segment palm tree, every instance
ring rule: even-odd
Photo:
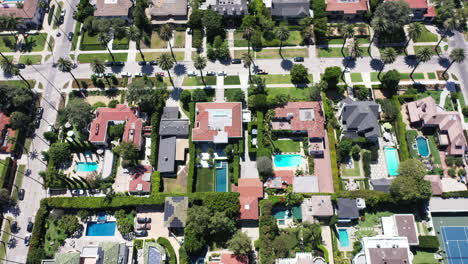
[[[410,24],[409,25],[407,30],[408,32],[408,39],[405,45],[405,50],[406,50],[408,46],[410,41],[412,40],[414,41],[420,37],[422,33],[424,28],[422,24],[419,22],[414,22]]]
[[[167,53],[163,53],[159,58],[159,62],[158,62],[161,69],[167,71],[168,73],[168,75],[173,86],[174,86],[174,84],[171,76],[170,71],[173,67],[175,62],[173,58]]]
[[[142,38],[142,34],[141,30],[134,26],[131,26],[128,31],[128,38],[136,43],[136,47],[140,53],[140,54],[142,58],[144,62],[145,60],[145,58],[143,53],[141,49],[140,43]]]
[[[202,70],[206,67],[207,63],[207,61],[206,57],[200,56],[202,55],[197,55],[195,58],[194,63],[194,67],[198,70],[199,70],[201,75],[202,81],[206,87],[205,79],[204,81],[204,79]]]
[[[417,51],[416,56],[418,62],[417,63],[410,74],[410,78],[412,79],[413,74],[418,66],[419,66],[421,62],[426,62],[430,60],[432,55],[430,48],[426,47],[423,48]]]
[[[347,24],[349,25],[343,26],[338,30],[340,31],[343,38],[343,43],[342,47],[341,52],[344,58],[345,57],[346,57],[344,53],[344,49],[347,39],[353,37],[354,35],[354,26],[351,24]]]
[[[104,74],[106,70],[106,67],[104,63],[101,59],[96,58],[92,60],[91,64],[91,68],[94,73],[99,74]],[[105,78],[109,85],[110,88],[111,86],[111,84],[106,75],[104,75]]]
[[[388,27],[388,22],[385,18],[381,17],[375,17],[372,21],[371,23],[374,33],[368,47],[368,52],[371,56],[371,47],[377,36],[381,33],[386,31]]]
[[[250,55],[250,48],[251,38],[254,33],[254,31],[255,31],[253,27],[249,26],[245,28],[243,34],[243,38],[247,40],[248,42],[248,52]]]
[[[101,46],[106,47],[108,51],[111,56],[113,61],[115,62],[115,60],[114,56],[111,51],[109,47],[108,48],[108,44],[110,40],[110,36],[106,33],[102,32],[103,33],[99,33],[97,37],[99,42]]]
[[[445,76],[447,72],[454,62],[455,63],[462,63],[465,59],[466,56],[465,51],[463,48],[456,48],[452,50],[449,56],[451,60],[450,64],[449,65],[444,72],[442,76]]]
[[[460,26],[460,24],[459,20],[455,17],[449,17],[451,18],[447,18],[443,23],[443,33],[435,48],[435,52],[440,56],[438,50],[439,47],[443,39],[449,35],[449,34]]]
[[[247,66],[249,70],[249,82],[251,79],[251,65],[254,64],[254,60],[252,56],[248,53],[243,53],[241,58],[244,62],[244,66]]]
[[[393,48],[384,48],[381,53],[381,57],[380,58],[383,64],[381,69],[379,72],[378,76],[377,76],[379,80],[382,72],[386,64],[391,64],[396,60],[397,54],[396,50]]]
[[[78,81],[74,75],[73,76],[72,70],[73,66],[73,62],[67,58],[60,57],[57,62],[57,64],[59,71],[66,73],[70,73],[70,74],[75,81],[79,88],[80,88],[80,85]]]
[[[29,82],[21,75],[20,70],[19,68],[12,63],[12,59],[9,59],[5,57],[1,60],[0,65],[0,66],[2,69],[6,74],[18,76],[27,84],[28,88],[32,89],[31,88],[31,86]]]
[[[173,35],[173,33],[171,27],[166,24],[162,25],[164,26],[161,26],[158,32],[159,35],[161,39],[167,42],[170,48],[171,53],[174,60],[175,62],[176,60],[176,59],[174,55],[170,41],[172,39]]]
[[[356,60],[358,57],[362,57],[363,53],[362,49],[360,46],[359,39],[353,38],[353,42],[348,46],[349,50],[349,53],[347,62],[344,69],[343,70],[341,76],[343,82],[346,83],[346,81],[344,77],[344,74],[349,64],[352,60]]]
[[[282,26],[283,27],[279,27],[276,32],[276,36],[280,41],[280,49],[279,51],[281,57],[282,55],[282,50],[283,42],[287,40],[289,38],[290,34],[289,30],[286,27]]]

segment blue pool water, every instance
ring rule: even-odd
[[[340,246],[344,248],[344,247],[348,247],[350,246],[348,233],[346,229],[339,229],[338,231]]]
[[[218,160],[216,162],[216,187],[215,191],[218,192],[227,192],[228,190],[227,182],[228,174],[227,176],[228,170],[228,166],[226,161],[222,161]]]
[[[281,155],[275,155],[274,158],[274,163],[276,167],[297,167],[301,165],[303,161],[301,155],[293,154],[285,154]]]
[[[95,162],[77,162],[76,165],[75,170],[78,172],[89,172],[96,171],[98,168],[98,164]]]
[[[116,222],[108,222],[102,223],[92,222],[87,223],[86,236],[114,236],[116,228]]]
[[[418,152],[422,157],[429,157],[430,153],[430,152],[427,140],[425,137],[420,136],[416,138],[416,140]]]
[[[387,166],[388,172],[390,176],[395,176],[399,174],[398,172],[399,166],[399,162],[398,158],[397,151],[395,148],[389,147],[384,147],[384,151],[386,159]]]
[[[107,218],[105,213],[99,213],[97,217],[98,221],[100,222],[104,222],[108,219]]]

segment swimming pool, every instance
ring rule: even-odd
[[[274,163],[276,167],[297,167],[301,165],[302,165],[303,160],[301,156],[302,155],[294,154],[283,154],[279,155],[275,155],[274,158]]]
[[[87,223],[86,236],[114,236],[116,228],[116,222],[108,222],[102,223],[92,222]]]
[[[107,218],[106,214],[103,212],[102,212],[98,214],[97,218],[98,222],[106,222]]]
[[[419,136],[416,139],[417,147],[419,155],[420,155],[423,157],[429,157],[430,153],[429,147],[428,145],[428,141],[425,137]]]
[[[350,246],[349,240],[349,236],[347,230],[345,229],[339,229],[338,231],[340,246],[344,248]]]
[[[291,208],[273,208],[272,211],[273,216],[278,220],[294,218],[292,219],[301,220],[302,220],[302,217],[301,206],[295,206]]]
[[[76,165],[75,170],[78,172],[89,172],[96,171],[98,168],[98,164],[95,162],[77,162]]]
[[[227,180],[228,176],[227,174],[228,170],[228,166],[226,161],[217,160],[216,163],[216,187],[215,191],[218,192],[226,192],[228,191],[227,184]]]
[[[395,148],[389,147],[384,147],[384,151],[386,159],[387,166],[388,172],[390,176],[395,176],[399,174],[398,172],[399,164],[398,156],[397,151]]]

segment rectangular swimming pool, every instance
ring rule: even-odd
[[[76,171],[79,172],[89,172],[96,171],[98,168],[98,164],[95,162],[77,162],[75,168]]]
[[[350,246],[349,240],[349,236],[347,230],[345,229],[339,229],[338,231],[340,246],[344,248]]]
[[[301,156],[302,155],[294,154],[282,154],[280,155],[275,155],[274,158],[274,163],[276,167],[297,167],[302,165],[303,160]]]
[[[384,151],[386,159],[387,166],[388,172],[390,176],[396,176],[398,175],[399,163],[397,151],[395,148],[389,147],[384,147]]]
[[[228,190],[228,185],[227,187],[228,179],[228,165],[227,161],[216,160],[216,172],[215,170],[216,176],[216,184],[215,191],[218,192],[227,192]]]
[[[92,222],[87,223],[86,236],[114,236],[116,228],[116,222],[108,222],[102,223]]]

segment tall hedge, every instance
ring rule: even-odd
[[[328,124],[326,125],[327,129],[327,134],[329,142],[330,161],[331,163],[333,181],[334,191],[336,192],[340,190],[341,190],[341,181],[339,172],[338,165],[336,150],[336,142],[334,130],[331,125],[332,124]]]
[[[161,115],[160,111],[157,110],[156,112],[152,114],[151,119],[151,124],[152,128],[151,133],[151,148],[150,161],[151,165],[155,168],[157,168],[159,145],[159,127]]]
[[[49,212],[46,201],[42,199],[40,209],[36,213],[33,230],[30,241],[29,249],[27,257],[27,264],[39,264],[45,257],[45,253],[43,245],[44,241],[44,238],[46,231],[45,225]]]
[[[196,179],[196,147],[192,140],[192,136],[190,132],[189,143],[189,162],[188,167],[189,165],[187,184],[187,188],[186,192],[188,193],[192,193],[194,191]],[[194,127],[195,117],[195,103],[191,102],[190,104],[189,102],[189,115],[190,123],[192,128]]]
[[[177,264],[177,256],[174,249],[170,243],[171,242],[167,239],[163,237],[159,237],[157,240],[157,243],[164,247],[169,258],[169,264]]]
[[[398,99],[398,96],[394,96],[391,100],[395,106],[398,110],[396,119],[394,123],[396,134],[399,143],[399,147],[398,151],[400,160],[403,161],[409,159],[410,157],[408,146],[406,139],[406,127],[404,122],[403,121],[402,115],[400,111],[401,107],[400,103]]]
[[[151,182],[152,182],[151,191],[154,193],[160,192],[161,190],[161,180],[160,173],[159,171],[155,171],[152,173],[152,177]]]
[[[436,236],[419,236],[419,243],[418,247],[426,251],[429,251],[434,252],[438,250],[440,246],[438,239]]]

